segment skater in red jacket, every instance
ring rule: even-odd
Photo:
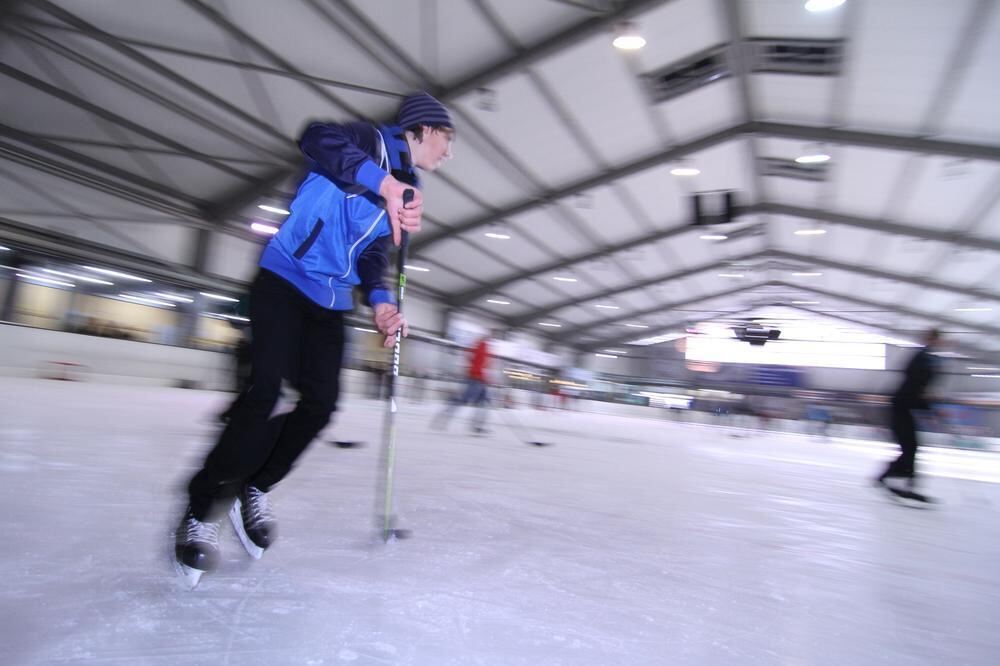
[[[472,431],[477,434],[482,434],[486,432],[485,428],[486,412],[485,407],[488,401],[486,372],[490,359],[489,335],[483,335],[473,347],[464,386],[462,392],[451,399],[448,406],[434,419],[432,426],[437,429],[446,429],[449,422],[456,409],[464,405],[472,405],[478,407],[473,416],[472,423]]]

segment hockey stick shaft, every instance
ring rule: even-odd
[[[403,329],[402,326],[396,331],[392,357],[391,371],[387,384],[388,403],[384,426],[385,440],[383,451],[383,482],[384,490],[381,526],[381,533],[383,541],[387,542],[393,533],[392,518],[393,490],[394,480],[396,427],[395,418],[397,410],[395,392],[396,382],[399,372],[401,344]],[[405,272],[409,235],[404,229],[401,236],[401,242],[397,256],[398,283],[397,288],[397,304],[398,312],[402,313],[405,296],[406,277]],[[404,206],[413,200],[414,193],[412,189],[407,189],[403,196]]]

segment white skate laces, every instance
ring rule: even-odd
[[[201,521],[192,517],[186,521],[186,529],[185,540],[189,543],[196,542],[207,543],[217,547],[219,540],[219,533],[220,525],[218,522],[206,521]]]
[[[276,520],[275,519],[267,494],[253,486],[249,486],[246,491],[247,509],[248,516],[247,527],[254,527],[260,525],[268,525]]]

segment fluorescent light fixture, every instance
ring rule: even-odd
[[[257,222],[253,222],[250,226],[251,230],[258,233],[269,235],[275,235],[279,230],[279,228],[273,225]]]
[[[76,274],[49,269],[42,269],[45,273],[95,284],[108,285],[113,285],[114,283],[109,281],[82,276]]]
[[[246,317],[236,315],[219,313],[221,314],[215,315],[221,318],[234,321],[246,322],[250,322],[250,319]]]
[[[403,266],[405,269],[420,272],[429,272],[430,270],[429,268],[421,267],[422,266],[410,265],[408,264]]]
[[[1000,371],[1000,367],[996,367],[988,366],[984,367],[978,366],[971,366],[966,368],[971,371],[991,372]]]
[[[578,281],[576,278],[559,276],[556,276],[551,279],[557,281],[570,283],[574,283]]]
[[[187,297],[169,293],[165,292],[155,292],[153,295],[159,298],[175,302],[192,303],[194,302],[194,299]]]
[[[805,9],[811,12],[819,12],[831,10],[844,4],[845,0],[807,0],[804,6]]]
[[[706,234],[699,237],[700,239],[705,240],[720,241],[728,239],[728,236],[723,234]]]
[[[123,293],[120,293],[117,298],[139,304],[166,307],[175,307],[175,304],[168,301],[155,299]]]
[[[89,266],[83,266],[84,269],[101,274],[146,283],[151,283],[152,280],[113,270]]]
[[[239,299],[217,294],[206,292],[199,292],[201,295],[211,299],[216,300],[228,302],[239,302]]]
[[[818,301],[800,300],[798,301],[791,301],[791,304],[796,305],[818,305],[821,303]]]
[[[549,322],[539,322],[538,324],[539,326],[555,328],[561,327],[562,325],[557,323]]]
[[[939,352],[931,352],[931,354],[941,357],[948,358],[971,358],[967,355],[958,352],[948,351],[941,351]]]
[[[795,158],[795,162],[801,164],[820,164],[828,161],[832,158],[827,154],[820,153],[818,154],[805,155]]]
[[[670,174],[676,176],[687,177],[699,175],[701,173],[699,169],[692,167],[678,167],[670,170]]]
[[[815,277],[822,276],[822,272],[793,272],[792,275],[798,277]]]
[[[617,355],[626,355],[628,352],[624,350],[608,349],[606,349],[602,351],[605,353]]]
[[[635,24],[630,21],[623,21],[617,26],[616,35],[612,43],[614,47],[623,50],[637,50],[645,46],[646,41],[638,32]]]
[[[374,329],[365,328],[361,327],[354,327],[354,330],[367,333],[377,333],[378,331]]]
[[[257,206],[258,208],[265,211],[274,213],[282,215],[289,215],[290,211],[277,207],[262,204]]]
[[[993,308],[983,307],[968,307],[966,308],[955,308],[954,310],[957,312],[991,312]]]
[[[510,305],[511,303],[512,302],[498,299],[487,299],[488,304],[489,303],[503,305]]]
[[[794,235],[805,236],[824,235],[828,232],[824,229],[801,229],[795,231]]]
[[[506,240],[511,238],[511,236],[506,234],[493,232],[488,232],[483,235],[489,238],[495,239]]]
[[[970,376],[974,377],[981,378],[987,378],[1000,379],[1000,374],[973,374]]]
[[[15,276],[28,280],[51,286],[57,286],[69,288],[73,288],[77,285],[68,282],[42,276],[25,273],[16,273]]]
[[[648,346],[667,342],[686,337],[686,333],[669,333],[657,336],[640,339],[627,342],[626,344],[638,346]]]
[[[610,305],[598,304],[594,306],[599,309],[614,310],[618,310],[621,308],[618,306]]]
[[[722,273],[718,274],[719,277],[730,278],[743,278],[744,276],[743,274],[731,273]]]
[[[10,251],[10,248],[9,248],[5,246],[0,246],[0,251]]]
[[[631,323],[627,323],[623,325],[627,326],[626,327],[643,329],[647,329],[650,327],[647,325]]]
[[[617,359],[618,357],[617,355],[602,353],[595,353],[595,356],[600,358],[604,358]]]

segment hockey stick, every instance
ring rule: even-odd
[[[530,439],[530,432],[526,430],[518,419],[512,415],[508,415],[504,413],[505,407],[500,406],[498,412],[502,420],[508,428],[514,433],[515,437],[519,439],[526,444],[537,446],[544,446],[549,445],[545,442]],[[523,435],[528,432],[528,438]]]
[[[384,439],[381,460],[382,499],[383,501],[381,517],[378,521],[382,540],[387,543],[391,538],[405,538],[410,535],[409,531],[395,527],[392,512],[395,453],[395,416],[397,409],[395,394],[395,385],[399,372],[401,342],[403,331],[401,326],[396,332],[392,358],[391,372],[387,381],[387,395],[388,403],[383,427]],[[401,236],[401,242],[397,256],[398,285],[397,290],[397,311],[402,312],[406,283],[405,268],[408,246],[408,233],[404,229]],[[403,195],[404,206],[412,201],[414,194],[413,189],[406,189]]]

